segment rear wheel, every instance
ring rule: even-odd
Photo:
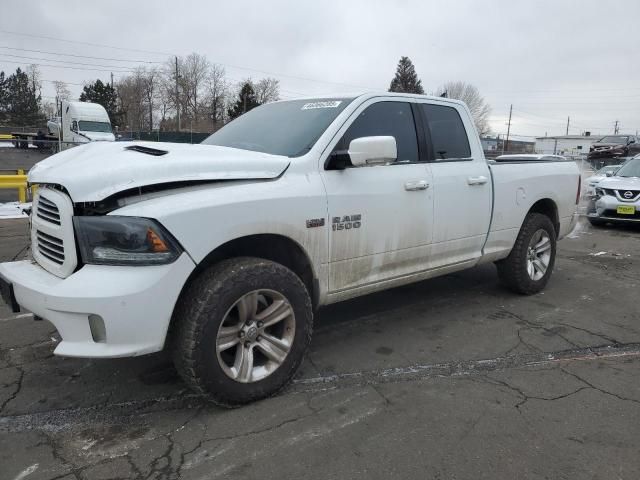
[[[547,216],[536,213],[530,213],[526,217],[515,244],[510,254],[507,258],[496,263],[501,281],[510,289],[518,293],[530,295],[541,291],[546,285],[551,275],[555,261],[556,249],[556,232],[553,224]]]
[[[309,346],[312,329],[312,311],[310,298],[306,288],[298,276],[282,265],[263,259],[243,257],[227,260],[215,265],[195,279],[177,305],[174,318],[176,329],[173,350],[176,368],[185,381],[196,391],[207,395],[217,404],[228,406],[243,404],[273,395],[289,382],[297,370]]]

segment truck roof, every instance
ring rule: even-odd
[[[402,93],[382,91],[363,91],[355,92],[345,92],[328,95],[326,94],[296,98],[294,100],[305,100],[328,99],[338,99],[342,98],[347,99],[353,99],[357,98],[365,100],[370,98],[381,97],[413,98],[418,99],[425,99],[461,105],[467,105],[462,101],[450,98],[422,94]],[[280,100],[283,101],[291,101],[289,100]]]
[[[87,119],[109,122],[108,114],[102,105],[95,103],[74,101],[68,102],[68,106],[72,114]]]

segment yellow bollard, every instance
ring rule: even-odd
[[[26,184],[25,182],[24,186],[19,187],[18,190],[18,198],[20,203],[26,203],[26,195],[27,187],[26,189]],[[18,175],[24,176],[24,170],[22,169],[18,169]]]
[[[20,169],[22,170],[18,170],[18,174],[4,175],[0,175],[0,189],[14,189],[18,190],[18,195],[20,203],[25,203],[27,199],[27,177],[24,173],[24,170]]]

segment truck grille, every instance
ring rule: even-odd
[[[59,277],[64,278],[72,274],[77,266],[77,259],[72,218],[73,218],[73,205],[70,198],[64,193],[47,187],[41,187],[34,197],[31,220],[31,240],[33,257],[39,265],[51,273]]]
[[[639,196],[640,198],[640,191],[634,190],[618,190],[618,195],[620,199],[627,201],[635,201]]]
[[[38,230],[36,231],[38,252],[55,263],[62,265],[65,259],[64,250],[64,244],[63,240]]]
[[[53,202],[49,200],[44,196],[41,195],[39,199],[37,211],[37,216],[46,221],[60,226],[60,215],[58,207]]]

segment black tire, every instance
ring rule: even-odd
[[[599,226],[604,226],[606,223],[607,222],[601,219],[590,217],[588,217],[588,219],[592,226],[601,227]]]
[[[515,292],[526,295],[531,295],[540,292],[546,285],[551,275],[555,263],[556,249],[556,232],[553,223],[546,215],[535,213],[529,213],[525,218],[511,253],[506,259],[496,262],[499,278],[506,287]],[[538,280],[532,279],[527,270],[528,247],[534,234],[541,229],[546,232],[551,242],[550,259],[545,274]]]
[[[172,346],[174,362],[177,370],[186,383],[194,390],[209,397],[216,404],[227,407],[237,406],[268,397],[276,393],[289,383],[298,369],[309,346],[312,332],[313,316],[309,293],[300,278],[286,267],[267,260],[249,257],[239,257],[223,261],[202,272],[187,288],[179,300],[174,313],[174,326]],[[248,293],[260,289],[268,289],[280,293],[289,301],[295,317],[295,331],[290,349],[282,364],[264,379],[249,383],[241,383],[233,379],[225,373],[216,352],[216,340],[219,328],[228,312],[236,301]]]

